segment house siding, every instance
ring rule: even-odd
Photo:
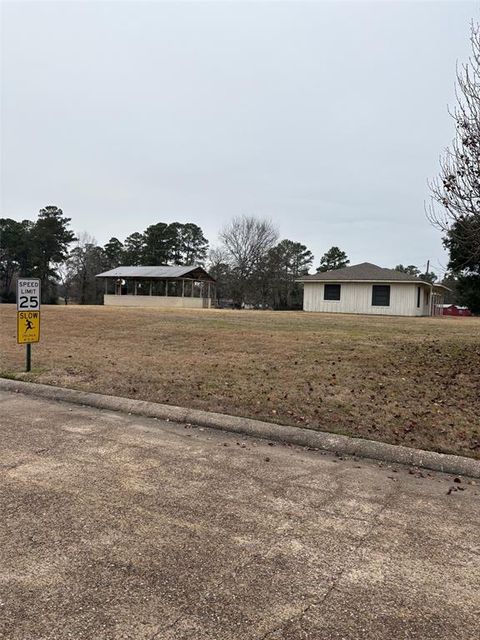
[[[370,283],[341,283],[341,299],[337,301],[324,301],[324,283],[316,282],[304,282],[304,310],[314,312],[371,314],[376,315],[425,316],[430,315],[430,306],[427,301],[428,288],[422,284],[420,307],[417,307],[417,283],[390,283],[386,282]],[[390,285],[390,303],[388,307],[372,305],[372,288],[374,284]]]

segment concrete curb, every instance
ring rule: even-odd
[[[200,426],[233,432],[253,437],[284,442],[350,456],[359,456],[372,459],[424,468],[451,474],[480,478],[480,461],[468,458],[356,438],[297,427],[286,426],[233,416],[119,397],[86,392],[40,384],[0,378],[0,390],[25,394],[57,401],[61,401],[103,409],[122,412],[176,422],[194,424]]]

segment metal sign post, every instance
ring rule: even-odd
[[[31,343],[27,343],[26,346],[26,372],[32,371],[31,370]]]
[[[26,371],[31,371],[31,344],[40,340],[40,296],[41,292],[40,285],[40,280],[36,278],[19,278],[17,282],[17,344],[26,344]]]

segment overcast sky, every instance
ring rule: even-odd
[[[450,143],[455,130],[446,108],[454,103],[455,64],[469,55],[469,22],[479,16],[480,2],[249,2],[65,2],[2,2],[1,217],[35,219],[39,208],[50,203],[62,208],[77,232],[88,231],[103,245],[112,235],[121,239],[158,221],[194,221],[215,246],[219,229],[234,216],[247,213],[270,218],[278,226],[281,237],[303,242],[315,255],[315,265],[328,247],[338,244],[354,262],[369,261],[384,266],[413,263],[423,267],[428,259],[438,273],[446,264],[440,236],[425,219],[424,203],[428,196],[427,179],[437,174],[439,153]]]

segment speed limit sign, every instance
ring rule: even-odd
[[[17,311],[40,311],[40,279],[34,278],[29,278],[27,279],[18,279],[17,284]]]
[[[26,344],[26,371],[31,371],[31,344],[40,341],[40,294],[41,290],[40,279],[36,278],[19,278],[17,282],[17,344]]]

